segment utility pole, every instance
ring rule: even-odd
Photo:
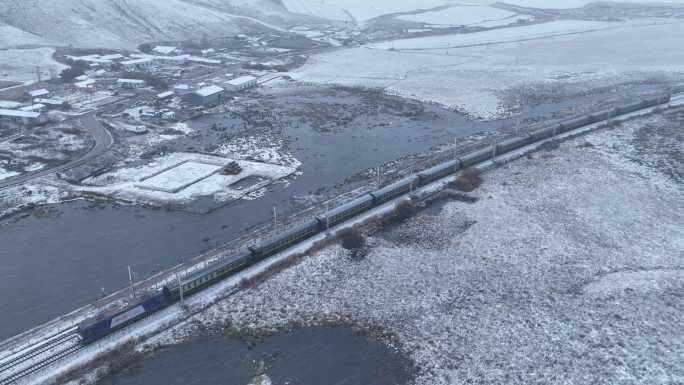
[[[277,210],[276,206],[273,206],[273,213],[274,229],[277,229]]]
[[[176,273],[176,277],[178,284],[180,297],[180,301],[182,305],[184,301],[183,293],[183,289],[182,284],[180,278],[181,277],[177,274]]]
[[[330,219],[328,214],[329,212],[329,208],[330,204],[329,199],[326,203],[326,232],[329,232],[330,224]]]
[[[137,297],[136,296],[135,289],[133,281],[133,277],[132,270],[130,265],[128,265],[128,270],[129,280],[133,298]]]
[[[377,186],[380,187],[380,178],[381,180],[380,167],[382,166],[378,166],[377,169]]]
[[[412,195],[413,191],[413,180],[411,180],[410,183],[410,194],[408,195]],[[410,178],[413,174],[412,169],[412,167],[409,167],[409,176]]]

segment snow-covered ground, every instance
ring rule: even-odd
[[[68,67],[56,61],[52,57],[55,51],[53,48],[35,48],[33,49],[12,49],[0,50],[0,80],[24,82],[30,83],[37,81],[37,69],[40,69],[42,80],[46,80],[52,78],[56,78],[63,69]]]
[[[284,5],[290,12],[308,15],[335,20],[364,22],[377,17],[397,13],[416,13],[422,10],[430,10],[438,7],[467,5],[480,6],[488,6],[496,4],[496,1],[486,0],[476,0],[465,2],[454,0],[425,0],[418,2],[411,0],[379,0],[370,2],[362,0],[283,0]],[[581,7],[592,2],[591,0],[509,0],[501,2],[509,4],[532,8],[549,9],[567,9]],[[684,0],[627,0],[622,2],[652,4],[661,4],[665,3],[676,4],[683,4]]]
[[[236,329],[261,332],[334,321],[384,327],[398,336],[403,350],[412,357],[420,369],[416,384],[446,384],[476,382],[517,384],[540,383],[676,383],[684,381],[681,365],[684,337],[679,326],[684,319],[684,308],[679,300],[684,279],[681,268],[684,247],[682,186],[659,169],[634,161],[629,154],[644,136],[659,135],[645,129],[659,123],[656,117],[632,121],[615,130],[604,130],[563,143],[557,151],[536,153],[484,174],[485,184],[473,194],[480,199],[475,203],[447,202],[439,211],[417,216],[400,226],[380,231],[369,238],[370,252],[362,261],[352,261],[340,246],[330,246],[253,288],[237,293],[148,343],[162,345],[180,342],[199,327],[211,329],[227,324]],[[673,139],[661,136],[653,140],[652,154],[657,154],[659,143]]]
[[[9,171],[1,167],[0,168],[0,180],[1,180],[17,175],[19,175],[19,173],[14,171]]]
[[[622,22],[602,22],[571,20],[560,20],[551,22],[486,31],[475,33],[445,35],[397,40],[367,45],[371,48],[387,50],[428,50],[458,48],[479,45],[507,43],[533,39],[550,38],[563,35],[621,27],[626,27],[630,25]],[[642,25],[643,22],[636,22]]]
[[[587,84],[587,88],[595,87],[597,83],[609,84],[641,79],[648,76],[667,74],[679,77],[684,69],[684,51],[671,48],[680,45],[679,38],[684,32],[684,23],[654,24],[660,20],[642,20],[621,24],[625,27],[615,28],[615,24],[607,23],[559,21],[540,26],[509,28],[465,35],[455,35],[403,40],[335,51],[314,56],[301,68],[293,73],[293,77],[308,82],[382,88],[391,93],[411,98],[439,103],[451,108],[456,108],[474,117],[486,119],[498,118],[504,113],[503,102],[508,92],[524,85],[551,83],[559,85],[568,84]],[[555,36],[559,31],[576,32],[583,28],[594,29],[606,26],[612,29],[541,38],[544,30]],[[450,42],[467,44],[490,43],[483,46],[456,48],[435,48],[449,46]],[[511,34],[521,38],[535,36],[536,40],[509,42]],[[397,47],[424,48],[418,51],[400,51]],[[496,43],[497,35],[504,43]],[[527,35],[518,31],[534,32]]]
[[[501,9],[485,6],[453,6],[443,10],[425,12],[414,14],[402,15],[396,18],[402,20],[420,23],[426,23],[433,28],[442,27],[465,26],[476,26],[489,27],[502,26],[514,23],[520,20],[530,20],[534,18],[528,15],[522,15]]]
[[[6,0],[0,8],[0,24],[4,21],[21,30],[31,31],[33,35],[48,39],[60,45],[73,45],[79,47],[101,47],[125,49],[135,49],[138,44],[146,41],[200,39],[203,35],[214,36],[223,36],[240,33],[242,23],[257,24],[266,28],[279,29],[278,24],[285,22],[291,17],[280,4],[265,0],[209,0],[201,2],[189,0],[139,0],[132,2],[103,2],[99,0],[65,0],[56,2],[51,0],[37,0],[29,2],[21,0]]]
[[[564,9],[579,8],[591,3],[598,2],[594,0],[509,0],[501,2],[525,7],[543,9]],[[612,2],[617,3],[627,3],[648,4],[665,5],[669,4],[678,5],[684,3],[684,0],[621,0]]]
[[[50,45],[50,41],[34,34],[18,29],[10,25],[7,25],[0,22],[0,48],[10,48],[22,45]]]

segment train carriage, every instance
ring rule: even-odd
[[[242,248],[240,251],[216,263],[210,265],[184,278],[181,283],[184,295],[190,295],[227,277],[249,266],[254,262],[252,252],[246,248]],[[175,285],[170,290],[174,298],[178,299],[180,295],[177,285]]]
[[[289,229],[282,233],[278,234],[251,247],[250,248],[256,257],[260,259],[276,253],[285,249],[291,245],[300,241],[308,238],[318,233],[321,229],[320,222],[316,219],[312,219]]]
[[[350,218],[355,215],[372,207],[374,203],[373,196],[369,194],[366,194],[354,200],[329,211],[317,217],[323,227],[334,226]]]
[[[587,125],[594,123],[591,116],[587,115],[581,117],[564,121],[559,125],[558,132],[562,133],[574,130]]]
[[[496,154],[502,154],[523,147],[528,144],[528,137],[514,137],[501,142],[497,143],[496,148]]]
[[[393,183],[378,190],[371,192],[375,204],[378,205],[391,200],[399,196],[409,192],[419,186],[419,180],[418,176],[411,176]]]
[[[461,161],[458,159],[450,161],[435,166],[423,171],[417,174],[420,180],[420,185],[424,186],[432,182],[452,174],[456,173],[461,167]]]
[[[494,148],[491,146],[485,148],[467,155],[461,158],[460,159],[462,168],[466,168],[477,164],[493,158],[494,156]]]

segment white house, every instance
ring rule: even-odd
[[[119,79],[118,78],[117,83],[121,88],[128,89],[135,89],[142,88],[146,86],[146,82],[144,80],[136,79]]]
[[[44,105],[49,108],[60,108],[64,106],[65,102],[64,100],[58,99],[49,99],[37,98],[33,101],[36,103]]]
[[[153,51],[163,55],[170,55],[177,52],[177,47],[171,46],[157,46],[153,48]]]
[[[146,70],[152,66],[153,62],[152,58],[143,58],[139,59],[131,60],[120,62],[126,72],[131,72],[143,70]]]
[[[256,86],[257,82],[256,78],[252,76],[243,76],[224,82],[224,86],[226,90],[232,92],[236,92],[240,91]]]
[[[190,85],[186,84],[178,84],[174,86],[174,91],[179,94],[186,94],[191,92],[192,91],[192,87]]]
[[[35,90],[31,91],[28,93],[31,98],[49,98],[50,93],[51,92],[46,89],[37,89],[39,90]]]
[[[194,93],[186,95],[186,100],[192,104],[196,106],[205,105],[215,105],[220,104],[223,102],[225,91],[223,88],[213,85],[198,89]]]
[[[75,86],[79,88],[94,88],[95,86],[95,80],[93,79],[86,79],[86,80],[74,83]]]
[[[41,123],[46,121],[45,115],[39,112],[31,111],[12,110],[0,109],[0,120],[3,120],[21,123],[24,124],[34,124]]]
[[[23,106],[23,104],[19,102],[13,101],[0,100],[0,109],[17,109]]]
[[[47,106],[44,104],[39,103],[27,106],[26,106],[19,109],[20,111],[37,112],[42,112],[40,113],[47,111]]]

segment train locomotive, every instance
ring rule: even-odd
[[[377,190],[360,196],[351,201],[288,229],[283,232],[261,242],[247,246],[236,253],[185,278],[178,284],[165,286],[155,294],[120,311],[82,322],[78,327],[78,332],[86,345],[165,308],[178,301],[182,295],[191,295],[201,290],[298,243],[345,221],[358,214],[397,198],[468,167],[487,161],[497,156],[574,129],[609,119],[613,117],[669,102],[671,95],[668,94],[619,107],[605,110],[565,121],[533,132],[525,136],[512,138],[461,157],[434,166],[417,174],[402,179]]]

